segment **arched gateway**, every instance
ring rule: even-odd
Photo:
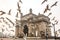
[[[17,18],[16,25],[19,25],[19,27],[16,26],[16,30],[15,34],[17,37],[19,31],[19,35],[23,35],[23,36],[27,34],[29,38],[30,37],[34,37],[39,36],[37,37],[42,37],[43,34],[45,38],[46,34],[47,32],[48,34],[48,36],[51,36],[51,31],[49,26],[48,26],[50,23],[50,18],[49,17],[42,14],[36,15],[32,13],[32,9],[30,9],[28,14],[24,15],[22,13],[21,18],[21,20],[18,20]],[[48,30],[46,33],[46,28]],[[25,26],[25,24],[26,24],[26,25]],[[19,30],[18,31],[18,29],[19,29]]]

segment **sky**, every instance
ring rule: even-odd
[[[55,27],[56,30],[60,29],[60,24],[59,26],[60,22],[60,18],[59,20],[60,16],[60,10],[59,12],[60,8],[60,0],[49,0],[43,4],[40,4],[44,1],[42,0],[22,0],[23,3],[20,3],[21,7],[21,11],[23,14],[24,15],[29,13],[29,9],[32,8],[34,14],[38,15],[38,13],[46,15],[46,16],[50,13],[51,13],[53,14],[48,17],[51,19],[54,17],[56,17],[55,20],[58,20],[58,23]],[[3,17],[8,17],[9,18],[15,23],[16,16],[15,18],[17,11],[17,2],[19,2],[19,0],[0,0],[0,10],[2,10],[6,12],[5,16],[4,14]],[[46,8],[47,5],[49,5],[49,8],[52,10],[45,12],[47,13],[43,13],[45,8]],[[57,1],[58,1],[57,6],[55,6],[51,8],[51,5],[55,3]],[[9,13],[7,12],[11,9],[12,9],[11,13],[12,14],[8,16],[7,14]],[[7,25],[6,27],[10,30]],[[53,27],[51,27],[51,31],[52,29],[53,30]],[[9,33],[7,30],[6,33]],[[52,31],[52,35],[53,35],[53,31]],[[50,21],[53,22],[55,21]],[[12,26],[11,23],[10,25]],[[12,29],[15,27],[11,28]],[[0,17],[1,17],[1,16],[0,15]],[[6,20],[6,19],[5,18],[5,20]],[[1,23],[1,25],[2,25],[2,24]],[[7,16],[6,16],[6,15],[7,15]]]

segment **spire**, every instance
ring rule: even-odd
[[[32,13],[32,9],[30,8],[29,12]]]

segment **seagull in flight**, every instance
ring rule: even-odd
[[[0,11],[1,12],[2,12],[0,15],[6,14],[4,11]]]
[[[44,0],[41,4],[45,3],[46,2],[48,1],[46,0]]]
[[[48,16],[49,16],[53,13],[49,13]]]
[[[8,13],[8,15],[11,15],[11,8]]]
[[[18,1],[22,3],[22,1],[20,0]]]
[[[57,3],[57,1],[50,7],[57,6],[58,1]]]
[[[44,13],[48,11],[49,10],[50,12],[49,5],[47,5],[45,11],[44,9]]]

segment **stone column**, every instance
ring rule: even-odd
[[[20,26],[16,25],[15,32],[15,36],[18,37],[19,31],[19,27]]]
[[[23,37],[24,36],[23,29],[22,25],[20,23],[19,28],[19,37]]]

